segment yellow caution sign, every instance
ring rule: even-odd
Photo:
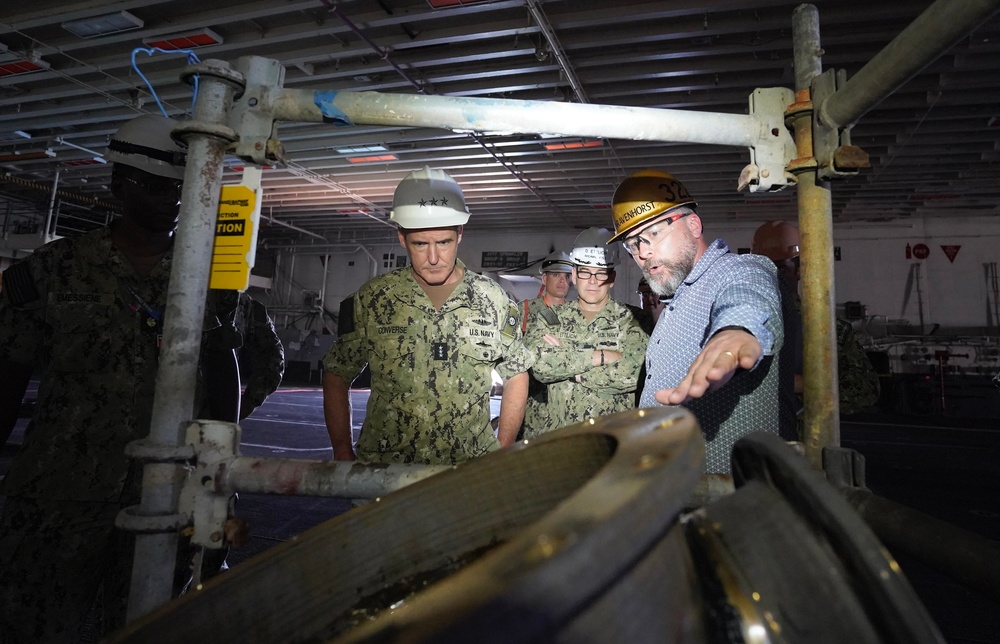
[[[261,169],[248,166],[244,171],[243,184],[222,186],[215,232],[215,239],[209,288],[245,291],[248,287],[250,274],[255,258],[258,222],[261,208]]]

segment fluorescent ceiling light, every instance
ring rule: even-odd
[[[223,38],[206,27],[195,31],[158,37],[144,38],[142,42],[151,47],[155,47],[166,50],[183,50],[212,45],[223,44]]]
[[[17,130],[12,132],[0,132],[0,143],[15,142],[19,142],[25,139],[31,139],[32,137],[30,133],[21,130]]]
[[[370,145],[368,146],[354,146],[350,147],[336,148],[336,152],[340,154],[354,154],[372,152],[384,152],[388,149],[382,145]]]
[[[142,20],[126,11],[118,12],[64,22],[61,26],[68,31],[82,38],[92,38],[141,28],[145,25]]]

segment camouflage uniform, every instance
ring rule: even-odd
[[[520,307],[522,319],[522,332],[526,332],[529,319],[539,311],[550,307],[543,296],[529,300],[525,300],[521,302]]]
[[[589,321],[585,319],[577,301],[553,307],[550,314],[542,313],[531,318],[525,343],[536,356],[532,371],[539,380],[547,385],[548,404],[544,408],[546,414],[526,431],[526,438],[535,435],[594,417],[634,408],[639,375],[648,339],[632,311],[626,306],[611,299],[596,316]],[[622,358],[615,363],[595,367],[592,363],[592,351],[602,349],[621,352]],[[546,334],[552,334],[560,340],[561,347],[551,346],[541,338]],[[578,373],[581,377],[580,383],[575,380]]]
[[[119,508],[138,502],[141,469],[124,456],[125,445],[148,434],[170,264],[169,251],[144,279],[135,273],[127,259],[112,247],[109,227],[79,237],[52,242],[6,270],[0,306],[0,358],[42,369],[36,411],[1,489],[7,496],[0,531],[0,634],[9,641],[75,641],[101,581],[105,582],[109,628],[123,617],[124,596],[115,593],[127,587],[130,539],[113,528]]]
[[[270,394],[274,392],[280,384],[285,367],[283,346],[275,330],[274,324],[263,304],[244,292],[239,295],[239,302],[235,313],[234,326],[241,335],[242,345],[238,352],[241,366],[241,376],[246,384],[242,395],[240,417],[246,417],[254,409],[260,406]]]
[[[539,433],[541,430],[536,431],[531,428],[547,426],[545,407],[548,401],[546,387],[529,371],[529,389],[526,404],[522,430],[518,435],[518,439]],[[521,301],[520,308],[522,315],[522,331],[526,333],[529,321],[537,316],[539,312],[550,308],[543,296],[529,300]]]
[[[518,308],[496,282],[471,272],[459,261],[464,276],[441,308],[436,310],[415,280],[410,268],[403,268],[371,280],[341,304],[338,338],[323,360],[323,368],[350,383],[367,363],[371,369],[371,391],[367,413],[356,448],[357,459],[367,462],[449,464],[468,460],[500,447],[490,423],[490,392],[494,367],[505,379],[530,368],[530,355],[521,343]]]
[[[838,359],[840,414],[850,414],[862,411],[871,407],[878,401],[881,391],[878,375],[857,338],[852,325],[849,321],[837,317],[836,324],[838,339]]]
[[[847,320],[836,317],[839,403],[839,410],[842,415],[851,414],[863,411],[875,405],[882,393],[878,374],[868,358],[854,331],[852,324]],[[786,329],[798,329],[799,342],[795,367],[796,373],[803,373],[801,346],[801,300],[794,296],[794,304],[791,314],[784,312]],[[804,435],[804,419],[800,414],[797,419],[798,436],[791,438],[800,441]],[[795,394],[797,406],[801,408],[803,403],[801,394]],[[787,350],[792,351],[795,345],[788,345]],[[783,388],[787,389],[792,386],[783,384]],[[782,362],[782,369],[789,368]],[[782,357],[787,349],[783,348]]]

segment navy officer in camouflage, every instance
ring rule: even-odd
[[[171,139],[172,120],[146,113],[123,124],[111,138],[106,156],[113,164],[110,190],[121,202],[122,216],[107,226],[74,238],[61,238],[42,247],[4,271],[0,317],[0,438],[7,439],[33,369],[40,374],[36,410],[1,489],[6,496],[0,528],[0,642],[75,642],[103,584],[103,626],[107,632],[123,624],[131,560],[131,537],[113,526],[120,509],[137,502],[142,467],[125,456],[125,445],[148,435],[175,231],[184,169],[184,150]],[[232,346],[212,342],[220,357],[232,356]]]
[[[582,232],[576,239],[570,257],[574,265],[572,279],[577,292],[577,300],[548,309],[538,310],[529,321],[525,344],[536,355],[531,373],[546,386],[548,402],[532,423],[526,425],[526,438],[577,422],[633,408],[648,337],[632,309],[610,298],[614,282],[618,251],[607,243],[612,233],[605,228],[592,228]]]
[[[238,358],[238,377],[243,387],[242,391],[227,392],[223,402],[214,404],[226,410],[221,414],[212,409],[209,417],[229,421],[246,419],[280,384],[285,366],[283,346],[276,332],[274,324],[265,306],[246,291],[224,290],[214,290],[208,295],[217,302],[217,306],[223,313],[220,321],[226,332],[224,336],[233,336],[237,345],[236,354]]]
[[[340,305],[337,340],[323,359],[324,413],[335,459],[382,463],[454,464],[476,457],[513,442],[523,419],[531,354],[522,345],[519,310],[499,284],[469,270],[456,255],[469,214],[460,186],[445,172],[426,167],[408,174],[396,188],[390,220],[399,225],[398,241],[407,250],[411,265],[372,279]],[[357,446],[353,445],[349,385],[367,363],[371,370],[371,394]],[[506,379],[497,434],[491,424],[489,393],[494,369]]]
[[[571,284],[572,262],[566,253],[559,251],[553,251],[542,260],[540,270],[542,285],[539,296],[533,299],[522,301],[520,305],[522,312],[522,332],[526,332],[529,316],[534,312],[543,308],[549,308],[566,302]]]
[[[573,264],[568,254],[560,251],[553,251],[542,260],[540,270],[542,285],[539,297],[522,301],[520,305],[522,317],[522,332],[526,332],[529,318],[541,310],[565,303],[571,286]],[[546,386],[537,380],[529,370],[529,387],[523,428],[517,437],[538,433],[530,428],[547,423],[543,419],[547,414],[546,407],[548,403]]]

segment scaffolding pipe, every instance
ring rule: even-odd
[[[54,233],[53,226],[53,220],[55,216],[57,200],[59,190],[60,170],[56,170],[53,180],[51,191],[49,206],[43,229],[40,236],[45,240],[49,239],[49,235]]]
[[[822,454],[825,447],[839,446],[839,399],[835,326],[832,211],[832,200],[829,185],[817,179],[817,163],[813,153],[812,108],[810,87],[813,77],[821,73],[820,46],[818,11],[814,5],[800,5],[793,13],[793,41],[796,75],[796,102],[790,109],[789,120],[793,128],[798,158],[790,165],[797,178],[797,188],[802,284],[802,318],[803,338],[808,338],[803,347],[804,448],[806,458],[815,469],[822,469]]]
[[[964,586],[980,593],[991,601],[1000,602],[1000,548],[994,541],[876,495],[866,488],[842,488],[841,492],[883,543],[890,549],[904,554],[948,576]]]
[[[428,465],[406,464],[373,465],[347,461],[332,461],[297,459],[260,458],[238,456],[216,476],[215,492],[225,494],[240,492],[263,494],[300,495],[360,499],[375,499],[454,467],[450,465]]]
[[[302,228],[275,218],[273,216],[272,212],[269,212],[265,219],[269,223],[279,225],[303,234],[315,237],[322,240],[326,241],[326,238],[322,235]],[[273,207],[270,208],[273,212]]]
[[[129,446],[131,456],[145,461],[142,483],[142,500],[137,510],[127,508],[119,518],[119,524],[134,529],[144,521],[161,526],[178,515],[178,497],[186,475],[181,456],[187,425],[194,416],[195,387],[201,346],[201,339],[225,151],[228,141],[214,134],[221,132],[235,89],[227,62],[206,59],[200,67],[199,89],[193,120],[184,125],[188,150],[181,210],[174,248],[164,320],[163,345],[160,353],[149,436],[144,440]],[[177,558],[178,530],[148,528],[151,532],[137,534],[127,619],[133,621],[169,601]]]
[[[817,116],[822,123],[831,127],[841,128],[852,124],[885,98],[893,93],[915,75],[986,21],[1000,9],[1000,0],[937,0],[920,15],[841,88],[817,106]]]
[[[764,122],[756,116],[679,110],[520,100],[393,94],[374,92],[347,92],[282,89],[275,92],[271,110],[276,120],[306,122],[325,122],[341,126],[354,125],[418,126],[450,129],[457,132],[494,133],[530,133],[599,138],[614,138],[649,141],[684,142],[751,147],[770,142],[773,138]]]

